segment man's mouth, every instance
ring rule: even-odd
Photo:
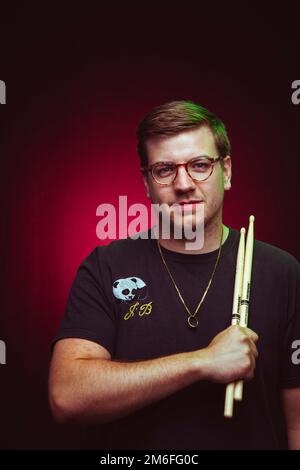
[[[179,204],[182,205],[194,205],[199,204],[204,201],[200,200],[185,200],[187,201],[183,200],[185,201],[180,201]]]
[[[196,212],[199,208],[201,203],[203,203],[203,200],[184,200],[177,203],[175,203],[179,206],[178,209],[183,213],[189,213]]]

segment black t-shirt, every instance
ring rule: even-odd
[[[292,343],[300,338],[300,270],[298,261],[288,253],[268,244],[255,240],[248,326],[259,334],[258,350],[259,354],[254,379],[244,385],[243,401],[235,404],[233,419],[223,418],[225,385],[200,381],[125,418],[100,426],[99,448],[114,449],[268,449],[287,448],[286,433],[280,398],[280,389],[300,386],[300,365],[291,359],[294,351]],[[216,335],[231,324],[232,305],[239,232],[231,228],[223,246],[220,260],[211,286],[199,313],[199,324],[197,329],[191,329],[187,323],[188,315],[161,260],[155,240],[147,239],[126,239],[113,242],[106,246],[96,248],[80,266],[71,289],[64,318],[55,340],[70,337],[87,339],[98,343],[110,351],[113,360],[132,361],[145,360],[206,347]],[[181,254],[162,249],[169,268],[190,310],[195,309],[207,285],[219,250],[204,254]]]

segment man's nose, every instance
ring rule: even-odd
[[[177,175],[173,183],[174,187],[174,189],[178,191],[182,191],[186,192],[196,188],[196,186],[194,181],[193,180],[189,175],[186,170],[184,166],[179,166],[178,168]]]

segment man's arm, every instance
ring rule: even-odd
[[[297,388],[293,388],[287,389],[282,390],[282,394],[283,404],[287,427],[289,450],[300,450],[300,387]]]
[[[121,362],[112,360],[108,351],[100,345],[87,340],[70,338],[58,341],[54,350],[50,372],[49,389],[50,403],[55,418],[60,422],[74,421],[85,422],[106,422],[126,415],[152,403],[156,402],[197,381],[202,379],[225,383],[231,382],[241,378],[248,380],[252,378],[257,354],[255,343],[259,337],[250,329],[237,326],[231,326],[217,335],[207,348],[190,352],[177,354],[145,361],[131,362]]]

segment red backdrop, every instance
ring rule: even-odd
[[[47,401],[47,379],[51,342],[63,314],[69,290],[79,264],[100,241],[96,238],[96,207],[103,202],[118,203],[118,195],[127,195],[129,204],[137,202],[147,203],[139,171],[139,164],[135,148],[135,131],[138,121],[154,106],[173,99],[187,98],[203,104],[222,118],[227,125],[232,144],[233,178],[232,190],[225,196],[224,222],[237,229],[246,224],[251,213],[256,216],[256,238],[277,245],[299,258],[300,250],[298,243],[299,155],[298,141],[300,108],[291,103],[291,82],[300,78],[296,66],[296,24],[289,18],[289,30],[283,36],[279,27],[284,18],[275,13],[245,11],[233,16],[228,12],[204,13],[196,2],[166,2],[163,6],[154,2],[113,2],[109,4],[89,2],[89,6],[66,8],[55,11],[17,7],[1,17],[1,77],[7,85],[7,104],[0,107],[1,127],[2,276],[1,281],[2,298],[0,338],[7,343],[7,364],[0,367],[1,448],[53,448],[88,447],[88,440],[78,430],[62,428],[52,422]]]

